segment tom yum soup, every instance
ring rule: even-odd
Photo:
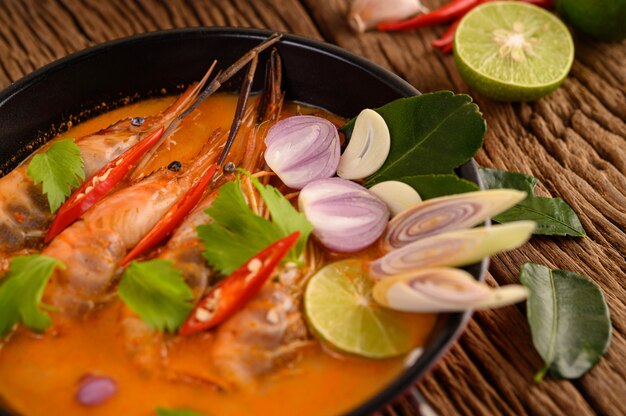
[[[215,79],[210,72],[179,96],[147,100],[111,111],[75,126],[43,147],[0,180],[0,247],[3,271],[0,280],[0,397],[5,409],[20,414],[133,414],[168,414],[183,409],[204,415],[271,414],[337,414],[355,407],[382,389],[403,370],[407,356],[416,356],[431,332],[438,313],[518,302],[526,293],[516,286],[495,290],[481,284],[459,267],[520,244],[529,237],[533,224],[524,221],[485,229],[473,227],[525,197],[522,192],[503,190],[446,195],[435,190],[417,161],[449,152],[449,148],[415,146],[424,122],[432,108],[467,106],[478,124],[483,119],[467,98],[444,92],[395,101],[377,110],[366,109],[350,122],[322,110],[285,101],[281,86],[281,62],[277,51],[271,52],[263,93],[249,96],[258,53],[278,40],[272,36]],[[202,94],[239,70],[247,71],[240,94]],[[472,156],[462,154],[439,162],[453,181],[453,170]]]

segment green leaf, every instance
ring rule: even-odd
[[[479,174],[485,188],[490,189],[514,189],[527,192],[528,195],[533,195],[533,191],[538,181],[535,177],[520,173],[488,168],[479,168]]]
[[[581,275],[565,270],[552,270],[544,266],[526,262],[522,267],[520,275],[521,283],[530,291],[527,303],[527,316],[530,326],[534,345],[546,364],[534,377],[537,382],[541,381],[546,372],[555,377],[566,378],[578,378],[596,365],[609,347],[611,336],[611,325],[608,308],[604,296],[596,284]]]
[[[377,109],[388,125],[391,137],[391,146],[389,156],[381,168],[366,180],[367,187],[388,180],[396,180],[402,177],[433,174],[452,174],[454,169],[469,160],[481,146],[486,127],[485,121],[477,106],[468,95],[456,95],[447,90],[413,97],[398,99]],[[348,138],[353,130],[354,118],[342,129]]]
[[[173,262],[160,259],[155,259],[144,262],[131,262],[124,272],[118,288],[118,293],[121,299],[151,327],[160,331],[175,332],[183,323],[193,308],[193,293],[185,282],[181,272],[173,267]]]
[[[204,414],[188,409],[169,409],[160,407],[156,409],[156,415],[159,416],[204,416]]]
[[[409,185],[415,189],[423,200],[425,200],[447,195],[478,191],[479,187],[474,183],[459,177],[453,174],[446,174],[444,175],[425,175],[401,177],[396,179]]]
[[[531,220],[537,222],[537,227],[533,233],[537,235],[552,235],[584,237],[586,234],[576,214],[566,202],[559,198],[530,197],[504,212],[492,218],[495,221],[501,223],[523,220]]]
[[[553,198],[537,197],[533,192],[537,179],[533,177],[519,173],[494,169],[480,168],[480,175],[484,185],[489,189],[516,189],[528,192],[528,197],[524,200],[510,209],[494,217],[494,221],[501,223],[523,220],[532,220],[538,224],[534,234],[541,235],[554,235],[584,237],[586,233],[577,215],[567,203],[559,198]]]
[[[42,305],[41,300],[46,285],[56,266],[65,270],[65,265],[60,261],[54,258],[38,254],[23,256],[16,256],[11,261],[9,270],[3,278],[0,287],[0,336],[4,336],[20,321],[29,328],[41,332],[51,325],[51,321],[49,315],[41,309],[46,305]]]
[[[271,219],[280,229],[282,234],[281,238],[289,235],[296,231],[300,231],[301,234],[295,246],[286,257],[293,261],[297,261],[305,247],[309,236],[313,229],[313,225],[309,222],[304,214],[297,211],[289,201],[281,194],[279,190],[269,185],[265,186],[261,184],[258,180],[250,175],[245,172],[248,175],[268,207],[271,215]]]
[[[203,242],[205,249],[203,254],[209,264],[225,275],[229,275],[253,256],[283,236],[281,230],[271,222],[254,214],[246,204],[241,190],[239,180],[222,185],[218,195],[206,212],[214,221],[210,224],[197,226],[198,235]]]
[[[32,178],[36,185],[42,183],[43,193],[47,195],[50,208],[53,213],[61,206],[67,197],[71,195],[72,188],[78,187],[85,177],[84,166],[79,147],[75,144],[73,139],[64,139],[56,142],[51,145],[46,152],[37,154],[32,159],[28,166],[27,175]]]

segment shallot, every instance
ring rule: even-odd
[[[527,193],[521,191],[505,189],[490,190],[459,194],[431,199],[425,202],[413,206],[400,213],[390,221],[383,243],[383,248],[388,251],[400,248],[420,239],[447,231],[470,228],[499,213],[508,209],[525,198]]]
[[[293,116],[280,121],[270,128],[265,139],[266,148],[265,155],[265,161],[287,186],[296,189],[300,189],[314,180],[332,177],[336,172],[340,156],[340,146],[337,128],[328,120],[313,116]]]
[[[355,252],[365,248],[377,240],[382,234],[387,224],[390,212],[384,202],[363,187],[353,182],[338,177],[314,181],[302,189],[299,196],[299,207],[314,227],[313,233],[325,247],[340,252]]]
[[[536,226],[534,221],[517,221],[510,223],[488,227],[451,231],[439,234],[422,239],[390,252],[370,264],[370,276],[380,279],[390,276],[423,268],[445,266],[462,266],[471,264],[496,253],[518,247],[529,239]]]
[[[378,304],[400,311],[426,313],[455,312],[471,309],[497,308],[520,302],[527,297],[527,291],[522,285],[509,285],[496,288],[492,288],[485,284],[477,281],[468,273],[459,269],[440,267],[419,270],[389,277],[377,283],[373,290],[373,296]]]
[[[76,394],[76,398],[79,403],[86,406],[95,406],[103,403],[112,397],[117,391],[117,383],[113,378],[106,376],[98,376],[91,374],[89,374],[81,378],[80,382],[80,386]]]

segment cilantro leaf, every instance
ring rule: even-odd
[[[169,409],[160,407],[156,409],[156,415],[159,416],[203,416],[203,414],[189,409]]]
[[[0,283],[0,336],[4,336],[20,321],[26,326],[37,331],[43,331],[52,324],[49,315],[42,310],[41,298],[46,285],[53,271],[57,266],[65,270],[65,265],[60,261],[54,258],[38,254],[23,256],[16,256],[11,261],[10,268]]]
[[[272,222],[278,226],[282,233],[281,238],[289,235],[296,231],[300,231],[301,235],[295,246],[286,257],[293,261],[297,261],[305,247],[308,238],[313,229],[313,225],[308,221],[303,213],[298,212],[286,198],[274,187],[269,185],[265,186],[260,183],[259,180],[246,173],[250,178],[253,184],[259,192],[267,205],[271,215]]]
[[[193,308],[193,293],[184,280],[181,272],[174,267],[171,261],[155,259],[144,262],[131,262],[125,271],[118,288],[118,293],[121,299],[151,327],[161,331],[175,332],[185,320]]]
[[[212,224],[202,225],[197,227],[198,234],[203,242],[205,249],[203,254],[209,264],[226,275],[230,274],[253,256],[283,236],[281,229],[271,222],[253,213],[245,202],[239,181],[225,183],[219,190],[219,194],[209,208],[205,211],[213,220]]]
[[[32,158],[27,170],[27,175],[33,179],[35,185],[42,183],[43,191],[47,196],[51,211],[54,213],[71,193],[72,187],[78,187],[85,177],[84,164],[80,151],[73,139],[66,139],[54,142],[46,152],[37,154]]]

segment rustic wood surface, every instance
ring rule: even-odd
[[[493,258],[489,280],[491,284],[517,282],[520,265],[528,261],[575,271],[591,278],[601,286],[608,300],[613,322],[612,347],[599,365],[581,379],[573,381],[546,380],[538,386],[532,382],[533,373],[543,365],[532,344],[523,306],[476,313],[466,332],[435,369],[418,384],[418,389],[439,414],[551,414],[555,415],[626,414],[626,237],[626,42],[602,43],[575,36],[576,59],[568,81],[552,95],[530,104],[501,104],[473,93],[489,125],[484,148],[476,158],[480,165],[523,172],[540,178],[539,194],[563,197],[578,212],[588,238],[535,238],[521,249]],[[452,58],[433,51],[429,44],[446,29],[438,27],[400,34],[370,33],[356,37],[344,23],[349,0],[0,0],[0,87],[4,87],[37,68],[70,53],[98,43],[138,33],[176,27],[227,25],[265,28],[290,32],[333,43],[372,60],[396,73],[424,92],[446,89],[469,92],[457,72]],[[423,0],[429,6],[441,5],[445,0]]]

